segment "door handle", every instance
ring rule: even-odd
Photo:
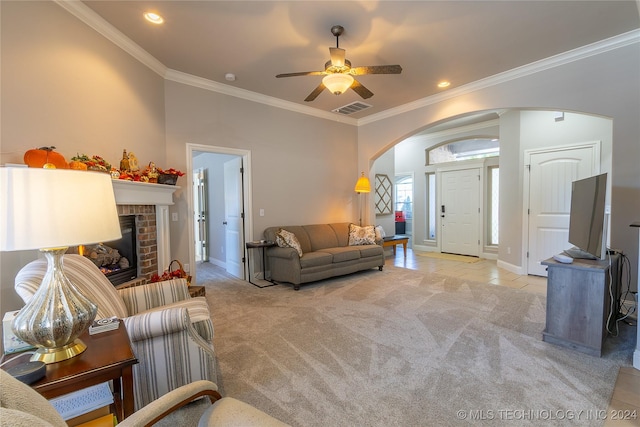
[[[228,224],[227,221],[223,221],[223,225],[227,225]]]

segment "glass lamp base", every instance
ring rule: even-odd
[[[45,348],[41,347],[36,350],[35,354],[31,357],[30,361],[40,361],[46,363],[44,364],[54,363],[69,359],[78,355],[85,351],[87,347],[79,338],[70,343],[58,348]]]

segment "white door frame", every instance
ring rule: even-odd
[[[251,152],[246,150],[198,144],[186,143],[186,156],[187,172],[185,175],[189,181],[186,187],[188,193],[187,196],[189,215],[187,215],[189,223],[186,228],[189,230],[189,259],[190,265],[194,266],[192,274],[195,272],[195,239],[193,217],[194,217],[193,194],[193,156],[195,151],[217,154],[225,154],[241,156],[243,160],[244,176],[243,180],[244,226],[244,231],[247,241],[253,241],[253,236],[252,203],[251,184],[252,180],[251,175]],[[246,260],[243,246],[241,259]],[[243,268],[243,281],[245,278],[246,268]]]
[[[591,148],[594,152],[593,163],[592,167],[596,174],[600,174],[601,162],[601,141],[592,141],[582,143],[554,146],[535,149],[529,149],[524,151],[524,167],[522,209],[522,242],[523,242],[521,259],[522,271],[518,274],[528,275],[529,265],[528,267],[527,253],[529,249],[529,216],[528,212],[529,206],[529,199],[530,175],[529,171],[532,155],[570,150],[584,148]]]

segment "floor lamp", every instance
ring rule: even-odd
[[[364,175],[364,172],[361,172],[361,175],[357,181],[355,186],[355,190],[359,195],[359,212],[360,210],[359,226],[362,226],[362,221],[363,205],[362,201],[360,197],[360,193],[371,193],[371,187],[369,179]],[[366,197],[365,200],[366,202]]]
[[[12,326],[16,337],[38,348],[30,360],[52,363],[71,358],[83,352],[87,347],[78,337],[92,324],[97,312],[97,307],[83,295],[64,274],[63,256],[69,246],[105,242],[122,238],[111,179],[108,173],[57,169],[41,169],[21,167],[0,167],[0,251],[14,251],[39,249],[48,260],[47,271],[39,288],[14,319]]]

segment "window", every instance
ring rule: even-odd
[[[488,235],[489,239],[488,244],[497,246],[499,243],[499,167],[495,166],[489,168],[489,187],[488,191],[489,197],[489,212],[488,225],[489,231]]]
[[[436,177],[435,173],[426,173],[427,185],[427,193],[426,197],[427,203],[427,222],[428,240],[436,241],[436,227],[437,219],[436,215],[437,211],[436,204]]]
[[[406,222],[406,228],[405,233],[410,233],[412,221],[413,211],[413,177],[410,175],[396,176],[395,193],[395,211],[402,211]]]
[[[449,142],[427,150],[427,164],[429,165],[441,163],[499,156],[499,140],[496,138],[482,137],[465,139]]]

